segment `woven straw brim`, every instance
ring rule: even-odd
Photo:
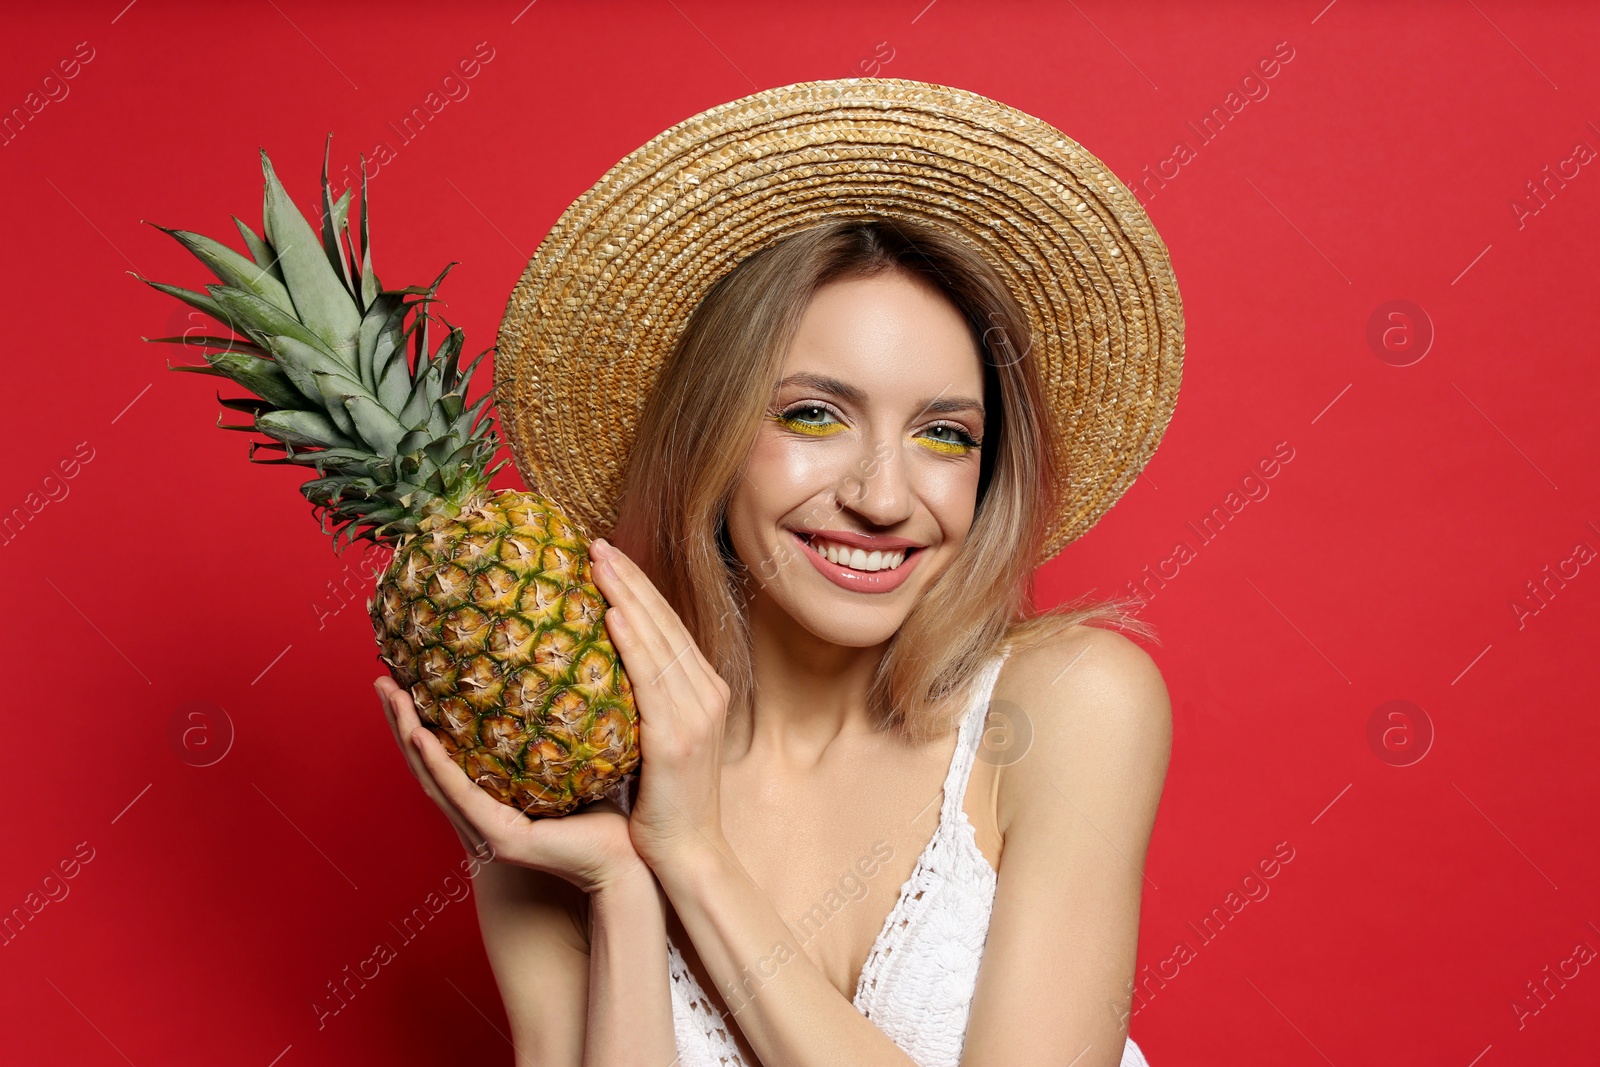
[[[594,535],[612,529],[634,431],[660,368],[691,313],[714,283],[750,254],[831,217],[927,220],[955,228],[994,265],[1030,316],[1050,420],[1059,430],[1068,472],[1062,508],[1047,528],[1041,563],[1087,530],[1121,497],[1155,450],[1176,406],[1183,347],[1183,310],[1166,248],[1134,194],[1093,155],[1041,119],[966,90],[904,79],[852,78],[801,83],[767,90],[710,109],[669,128],[620,161],[562,214],[531,259],[509,300],[498,338],[496,372],[502,428],[528,486],[556,502]]]

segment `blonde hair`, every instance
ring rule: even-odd
[[[750,569],[733,551],[725,526],[726,509],[776,386],[789,345],[813,293],[829,281],[896,271],[937,287],[966,317],[983,362],[986,415],[975,518],[960,554],[917,601],[887,647],[868,692],[869,712],[877,725],[921,742],[948,734],[979,669],[1002,646],[1036,645],[1078,625],[1104,625],[1156,639],[1152,628],[1129,612],[1137,598],[1075,602],[1042,611],[1034,609],[1033,572],[1064,478],[1054,425],[1049,421],[1028,318],[999,274],[973,247],[943,225],[903,219],[860,221],[838,218],[807,229],[750,256],[717,282],[691,314],[648,399],[635,435],[612,539],[648,573],[731,691],[731,709],[748,709],[754,697],[747,598]]]

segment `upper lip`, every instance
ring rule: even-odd
[[[903,537],[875,536],[840,530],[822,530],[802,528],[793,528],[795,532],[808,538],[818,538],[869,551],[877,550],[888,551],[899,549],[921,549],[925,545]]]

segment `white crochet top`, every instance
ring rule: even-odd
[[[998,878],[976,843],[976,833],[963,808],[967,784],[984,727],[990,696],[1006,654],[1001,653],[986,667],[974,686],[972,701],[962,721],[952,761],[944,783],[939,822],[886,920],[861,972],[853,1000],[854,1006],[900,1046],[919,1067],[958,1067]],[[668,953],[678,1067],[749,1067],[729,1033],[725,1018],[711,1003],[669,936]],[[1137,1045],[1129,1037],[1122,1053],[1121,1067],[1149,1067]]]

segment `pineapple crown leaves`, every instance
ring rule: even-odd
[[[495,388],[469,406],[466,399],[472,375],[488,349],[462,367],[463,331],[427,311],[453,262],[429,285],[385,290],[372,269],[364,156],[360,210],[360,268],[350,224],[351,190],[334,200],[328,178],[330,132],[323,160],[320,233],[301,215],[279,181],[264,150],[260,151],[264,177],[263,236],[233,215],[249,256],[198,233],[158,226],[195,255],[218,279],[201,293],[133,276],[218,320],[237,336],[187,335],[143,340],[186,345],[201,352],[206,365],[177,365],[168,369],[223,376],[253,394],[246,398],[216,398],[226,408],[251,415],[249,425],[218,425],[223,429],[261,433],[272,440],[251,444],[251,462],[315,467],[317,476],[300,487],[338,548],[340,536],[390,545],[417,529],[431,510],[454,514],[483,494],[495,470],[486,468],[498,446],[492,416],[481,418]],[[436,349],[429,344],[434,320],[446,330]],[[282,454],[277,459],[256,459],[257,448]]]

